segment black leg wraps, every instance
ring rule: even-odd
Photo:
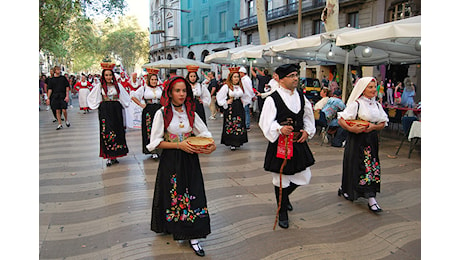
[[[280,227],[284,228],[288,228],[289,226],[288,214],[287,212],[288,210],[292,210],[292,206],[289,201],[289,197],[288,196],[299,186],[293,183],[289,183],[291,184],[286,188],[282,188],[282,192],[281,205],[279,213],[279,221],[278,223]],[[274,186],[276,201],[278,206],[279,204],[280,187]]]

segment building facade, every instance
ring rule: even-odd
[[[181,14],[181,5],[180,0],[150,0],[149,4],[150,10],[150,62],[157,61],[164,59],[170,59],[182,57],[181,46]]]
[[[235,41],[231,27],[238,23],[240,18],[240,5],[239,1],[231,0],[182,0],[182,4],[183,8],[194,10],[190,13],[182,13],[182,45],[185,57],[196,60],[203,61],[206,56],[214,52],[235,47]]]
[[[240,21],[239,5],[239,1],[229,0],[150,0],[150,61],[157,61],[163,59],[171,59],[179,57],[183,57],[200,61],[204,61],[205,56],[213,52],[234,47],[235,41],[232,31],[232,26]]]

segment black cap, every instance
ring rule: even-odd
[[[293,72],[298,71],[300,68],[300,66],[296,64],[285,64],[280,66],[274,71],[279,75],[279,79],[281,79],[285,77],[289,74]]]

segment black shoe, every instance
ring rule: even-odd
[[[193,245],[189,239],[189,243],[192,249],[195,253],[197,255],[201,257],[205,256],[205,252],[204,251],[199,243],[200,242],[198,242],[194,244]],[[199,249],[195,249],[196,246]]]
[[[282,228],[287,229],[289,227],[289,223],[287,211],[285,212],[280,212],[279,214],[279,218],[278,225]]]
[[[339,197],[342,196],[347,200],[349,200],[349,198],[348,194],[343,192],[342,188],[339,188],[338,191],[338,195]]]
[[[57,130],[59,130],[63,128],[63,127],[60,123],[56,129]]]
[[[65,122],[67,127],[70,127],[70,123],[71,122],[67,121]]]
[[[289,200],[286,207],[288,211],[292,211],[293,209],[293,207],[291,203],[290,202]]]
[[[114,164],[118,164],[119,162],[116,158],[114,159],[112,159],[112,163]]]
[[[375,213],[381,212],[382,210],[378,204],[376,203],[372,204],[374,205],[370,205],[368,203],[369,210],[370,210]],[[371,208],[373,207],[375,206],[376,209]]]
[[[234,146],[232,146],[230,147],[231,151],[235,151],[236,149],[236,147]]]
[[[151,157],[152,159],[157,160],[159,158],[158,154],[154,153],[151,155]]]
[[[109,167],[113,164],[112,160],[110,159],[108,159],[106,163],[106,166]]]

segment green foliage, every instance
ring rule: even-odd
[[[148,59],[148,32],[141,30],[135,18],[127,17],[117,19],[118,15],[122,14],[126,5],[125,0],[39,0],[40,9],[39,18],[39,50],[53,57],[61,63],[70,66],[72,71],[100,71],[99,62],[107,55],[111,55],[113,61],[122,60],[124,67],[133,70],[136,64],[144,64]],[[96,24],[93,20],[104,16],[104,22]]]

